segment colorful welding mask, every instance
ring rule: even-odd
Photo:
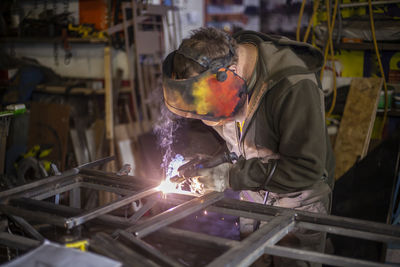
[[[246,82],[239,76],[227,68],[234,54],[234,50],[230,46],[230,53],[226,57],[217,59],[211,61],[206,57],[199,55],[189,49],[179,49],[169,54],[163,62],[163,85],[164,101],[168,109],[172,112],[180,116],[210,121],[229,120],[239,113],[247,100],[247,93]],[[172,79],[172,72],[173,60],[176,53],[180,54],[187,58],[196,62],[207,70],[196,76],[185,79]]]

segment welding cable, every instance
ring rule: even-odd
[[[308,38],[310,33],[311,27],[313,23],[319,7],[319,4],[320,0],[314,0],[313,11],[312,16],[311,16],[305,33],[304,37],[303,42],[307,42]]]
[[[301,23],[305,7],[306,1],[307,0],[302,0],[302,2],[298,18],[296,33],[296,41],[300,41],[300,37]]]
[[[376,54],[379,67],[383,80],[384,90],[385,102],[384,113],[381,127],[380,132],[381,133],[380,137],[382,137],[385,124],[387,119],[388,105],[388,92],[386,80],[383,68],[379,51],[376,38],[375,32],[375,28],[373,14],[372,4],[371,0],[368,0],[370,23],[372,35],[374,47]]]
[[[333,39],[332,37],[337,13],[337,9],[339,0],[335,0],[335,2],[332,17],[332,22],[330,19],[330,4],[329,0],[326,0],[327,12],[328,35],[328,39],[327,43],[325,47],[324,56],[324,62],[321,71],[320,80],[322,81],[324,70],[328,56],[328,50],[330,53],[330,58],[332,62],[333,84],[333,97],[332,101],[331,106],[325,116],[328,117],[331,115],[334,109],[336,102],[337,91],[336,76],[336,70],[334,58],[334,54]]]

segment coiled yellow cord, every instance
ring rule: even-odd
[[[373,14],[372,4],[371,0],[368,0],[369,13],[370,19],[371,29],[374,47],[376,54],[380,71],[383,79],[384,91],[385,101],[384,114],[382,122],[381,131],[380,129],[381,137],[382,137],[385,124],[386,124],[388,107],[388,91],[384,72],[378,47],[375,32],[375,28]]]

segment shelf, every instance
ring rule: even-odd
[[[341,44],[336,44],[335,47],[336,49],[355,50],[374,50],[374,46],[373,43],[339,43]],[[378,49],[381,50],[396,51],[400,50],[400,43],[378,43]]]
[[[38,87],[37,85],[35,92],[45,93],[54,94],[65,94],[66,92],[66,86],[57,86],[43,85],[39,85]],[[104,89],[96,89],[80,87],[74,87],[70,92],[69,94],[72,95],[94,95],[92,94],[99,95],[104,95],[105,91]],[[122,87],[119,91],[119,93],[130,93],[131,89],[128,87]]]
[[[49,43],[58,42],[62,42],[65,40],[61,37],[1,37],[0,39],[0,43]],[[70,43],[92,44],[107,44],[108,40],[109,39],[103,38],[66,38],[67,42]]]

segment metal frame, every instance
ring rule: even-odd
[[[2,192],[0,192],[0,211],[8,215],[19,216],[28,219],[51,224],[69,229],[80,225],[138,200],[154,195],[160,196],[160,192],[154,185],[154,181],[143,181],[131,176],[117,176],[113,174],[88,169],[86,168],[103,164],[114,158],[106,158],[101,160],[75,168],[60,175],[47,178]],[[24,203],[31,202],[35,200],[43,200],[62,193],[70,192],[70,206],[76,208],[80,209],[80,196],[82,188],[97,190],[101,190],[114,193],[118,195],[119,199],[93,209],[76,213],[71,217],[67,217],[49,212],[45,208],[39,211],[24,207]],[[142,187],[145,183],[145,188]]]
[[[199,245],[212,251],[221,251],[220,255],[210,261],[207,266],[248,266],[264,253],[332,265],[343,266],[390,266],[390,264],[343,257],[281,246],[277,244],[284,236],[296,227],[317,231],[393,244],[400,244],[400,228],[395,226],[360,220],[329,215],[318,214],[270,206],[226,198],[223,193],[214,192],[197,198],[172,194],[161,200],[159,191],[153,181],[139,179],[131,176],[117,176],[113,174],[86,169],[94,164],[78,167],[59,176],[54,176],[2,192],[0,192],[0,210],[21,226],[26,232],[38,241],[31,241],[26,248],[37,246],[43,238],[27,221],[31,220],[53,224],[70,229],[81,224],[91,221],[105,225],[112,229],[118,229],[112,236],[102,233],[97,234],[91,239],[92,249],[99,253],[126,263],[136,260],[150,266],[183,266],[177,261],[169,257],[146,241],[148,236],[163,236],[190,245]],[[172,228],[168,226],[203,209],[209,211],[269,222],[240,242],[210,235]],[[108,204],[86,211],[80,209],[76,204],[69,207],[56,204],[43,200],[51,196],[68,191],[72,194],[82,188],[89,188],[95,190],[104,190],[118,194],[121,198]],[[128,219],[106,214],[145,197],[149,201],[135,214]],[[147,219],[141,216],[155,205],[157,201],[164,201],[175,207]],[[20,247],[19,237],[13,236],[3,233],[0,237],[0,244],[12,244],[17,241]],[[96,163],[102,164],[104,160]]]

